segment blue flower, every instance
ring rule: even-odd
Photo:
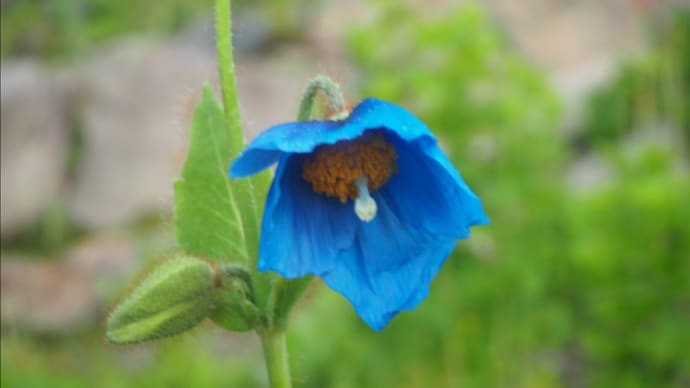
[[[430,283],[456,244],[456,240],[469,237],[471,226],[489,223],[479,199],[470,189],[438,146],[436,139],[421,121],[401,107],[370,97],[360,103],[345,120],[292,122],[274,126],[262,133],[239,155],[230,168],[230,177],[242,177],[254,174],[278,162],[276,174],[267,198],[262,226],[258,266],[261,271],[274,271],[287,278],[296,278],[311,274],[321,277],[327,285],[347,298],[364,321],[375,330],[381,330],[398,312],[415,308],[428,295]]]

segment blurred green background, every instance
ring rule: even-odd
[[[318,283],[295,311],[288,336],[296,387],[682,387],[690,386],[690,51],[690,9],[684,1],[524,1],[394,1],[280,1],[235,1],[234,20],[242,114],[249,136],[273,123],[294,119],[301,87],[317,72],[335,76],[354,100],[371,95],[401,104],[420,116],[437,135],[464,177],[482,199],[493,224],[475,229],[471,240],[462,241],[433,284],[428,299],[416,310],[400,314],[381,334],[367,329],[344,299]],[[131,347],[108,345],[103,337],[105,315],[136,279],[175,250],[170,212],[173,180],[181,165],[190,115],[203,80],[215,81],[211,1],[161,0],[156,2],[63,0],[59,2],[2,0],[2,387],[261,387],[267,384],[259,343],[252,334],[227,334],[209,324],[179,338]]]

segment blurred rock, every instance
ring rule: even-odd
[[[640,5],[628,0],[612,0],[606,1],[592,0],[570,1],[536,0],[527,0],[519,2],[508,0],[489,0],[484,3],[502,22],[519,48],[539,65],[550,71],[557,71],[588,62],[593,58],[605,56],[613,58],[628,51],[633,51],[641,47],[643,34],[639,27]]]
[[[296,119],[300,98],[306,84],[317,72],[311,70],[313,63],[309,61],[309,56],[302,48],[292,46],[277,50],[269,57],[254,57],[238,59],[236,68],[241,117],[243,121],[244,131],[250,139],[260,132],[275,124]]]
[[[70,219],[84,229],[99,229],[123,226],[152,214],[171,211],[174,181],[184,160],[187,134],[201,85],[209,81],[218,85],[212,31],[205,27],[186,31],[169,41],[120,40],[101,50],[90,59],[47,75],[38,71],[36,66],[22,66],[26,86],[13,86],[20,77],[10,74],[11,67],[3,65],[3,114],[3,161],[2,223],[3,233],[33,224],[52,198],[65,198]],[[279,46],[268,55],[255,56],[248,52],[237,57],[237,71],[242,117],[248,137],[276,123],[295,119],[300,97],[306,82],[315,75],[324,73],[346,82],[351,73],[337,42],[321,37],[317,44],[309,46],[301,44]],[[69,170],[69,182],[62,191],[69,137],[64,115],[76,124],[71,133],[78,142],[71,151],[75,157],[74,171]],[[12,106],[17,90],[27,94],[21,109]],[[248,25],[240,23],[238,37],[248,39]],[[17,129],[19,124],[41,129],[25,130]],[[56,93],[43,85],[55,85]],[[65,107],[55,104],[53,100],[62,101]],[[335,10],[330,17],[336,19]]]
[[[112,236],[98,236],[78,244],[67,253],[64,260],[47,260],[2,254],[1,280],[2,324],[16,325],[31,330],[48,333],[62,333],[97,323],[103,319],[103,314],[112,302],[112,296],[117,291],[121,291],[123,286],[139,268],[138,257],[134,243],[129,239]]]
[[[565,103],[563,135],[571,135],[581,127],[578,123],[586,96],[595,88],[608,80],[614,73],[621,58],[644,47],[644,30],[640,28],[645,6],[640,1],[616,0],[605,1],[591,0],[572,1],[530,0],[519,2],[508,0],[488,0],[482,4],[499,20],[514,44],[532,61],[547,73]]]
[[[130,40],[125,40],[106,48],[92,62],[74,68],[67,77],[68,83],[76,85],[72,92],[81,103],[79,111],[83,130],[84,144],[75,184],[70,193],[69,202],[74,219],[79,225],[90,228],[100,228],[128,223],[143,215],[171,209],[172,183],[184,158],[183,145],[200,86],[215,75],[213,52],[181,41],[173,41],[165,44]]]
[[[323,5],[317,18],[311,23],[307,25],[307,39],[316,61],[325,73],[343,82],[350,81],[355,78],[354,70],[349,62],[350,56],[347,43],[347,33],[358,26],[371,24],[376,14],[375,9],[369,3],[359,0],[329,2]],[[433,5],[427,2],[419,8],[427,9]]]
[[[236,68],[240,108],[244,131],[250,140],[260,132],[278,123],[296,120],[300,100],[305,87],[310,79],[320,74],[328,75],[342,85],[346,98],[356,98],[348,88],[349,83],[354,77],[352,69],[345,60],[336,56],[331,57],[321,56],[321,52],[296,45],[287,45],[274,50],[270,56],[237,58]]]
[[[109,302],[114,291],[121,290],[124,285],[140,267],[136,247],[133,241],[124,237],[106,236],[101,236],[86,240],[78,244],[67,253],[65,264],[68,269],[88,279],[92,284],[101,304],[105,307]]]
[[[271,30],[270,21],[265,14],[261,12],[255,7],[238,7],[233,13],[233,44],[234,52],[236,57],[240,54],[260,53],[263,50],[267,49],[276,38]]]
[[[305,41],[294,44],[284,44],[273,48],[269,55],[236,55],[237,64],[236,68],[240,101],[240,108],[245,131],[248,137],[252,138],[261,131],[277,123],[295,120],[300,99],[308,80],[320,74],[327,75],[340,83],[347,98],[358,99],[354,92],[355,71],[349,61],[344,43],[346,30],[352,24],[370,17],[373,10],[360,0],[347,2],[337,1],[320,5],[318,16],[305,25]],[[244,46],[252,42],[253,47],[259,47],[258,42],[260,31],[252,31],[252,23],[240,20],[236,25],[238,42],[245,40]]]
[[[38,64],[32,61],[18,61],[16,62],[3,62],[0,71],[1,82],[0,161],[0,234],[4,237],[14,235],[37,221],[42,213],[59,197],[65,173],[65,161],[68,144],[68,135],[59,97],[51,78]]]
[[[96,318],[99,304],[90,281],[86,278],[57,261],[38,261],[23,257],[8,257],[4,254],[0,271],[0,282],[1,314],[3,324],[16,325],[32,330],[49,333],[64,332],[75,329],[92,322]]]

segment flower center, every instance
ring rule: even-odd
[[[338,198],[342,203],[346,203],[349,198],[355,200],[355,211],[359,218],[365,221],[370,221],[375,217],[377,208],[375,201],[370,195],[370,191],[374,191],[382,187],[397,170],[397,155],[394,147],[386,141],[383,135],[375,133],[366,133],[353,140],[344,140],[331,145],[323,145],[318,147],[305,160],[303,164],[303,178],[311,183],[314,192],[331,197]]]

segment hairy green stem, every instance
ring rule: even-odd
[[[271,388],[291,388],[291,382],[285,334],[283,330],[271,330],[261,334],[261,340],[263,348],[265,361],[267,366],[270,384]]]
[[[219,73],[226,125],[229,131],[236,130],[240,130],[241,126],[238,105],[234,68],[234,63],[232,47],[231,18],[231,0],[216,0],[215,24],[216,26],[216,45],[218,60]]]
[[[231,18],[231,0],[216,0],[215,26],[216,30],[216,45],[218,60],[219,73],[226,126],[228,131],[241,131],[241,125],[238,106],[232,47]],[[273,388],[290,388],[291,384],[284,330],[273,327],[273,311],[275,307],[275,299],[279,289],[274,285],[270,291],[268,309],[263,311],[264,314],[268,313],[269,321],[264,324],[266,330],[258,330],[263,346],[267,370]]]
[[[298,121],[306,121],[310,119],[312,115],[312,109],[319,92],[321,92],[326,96],[328,107],[332,113],[339,113],[345,111],[345,105],[343,96],[341,91],[339,85],[327,76],[317,76],[309,82],[305,89],[299,108]]]

